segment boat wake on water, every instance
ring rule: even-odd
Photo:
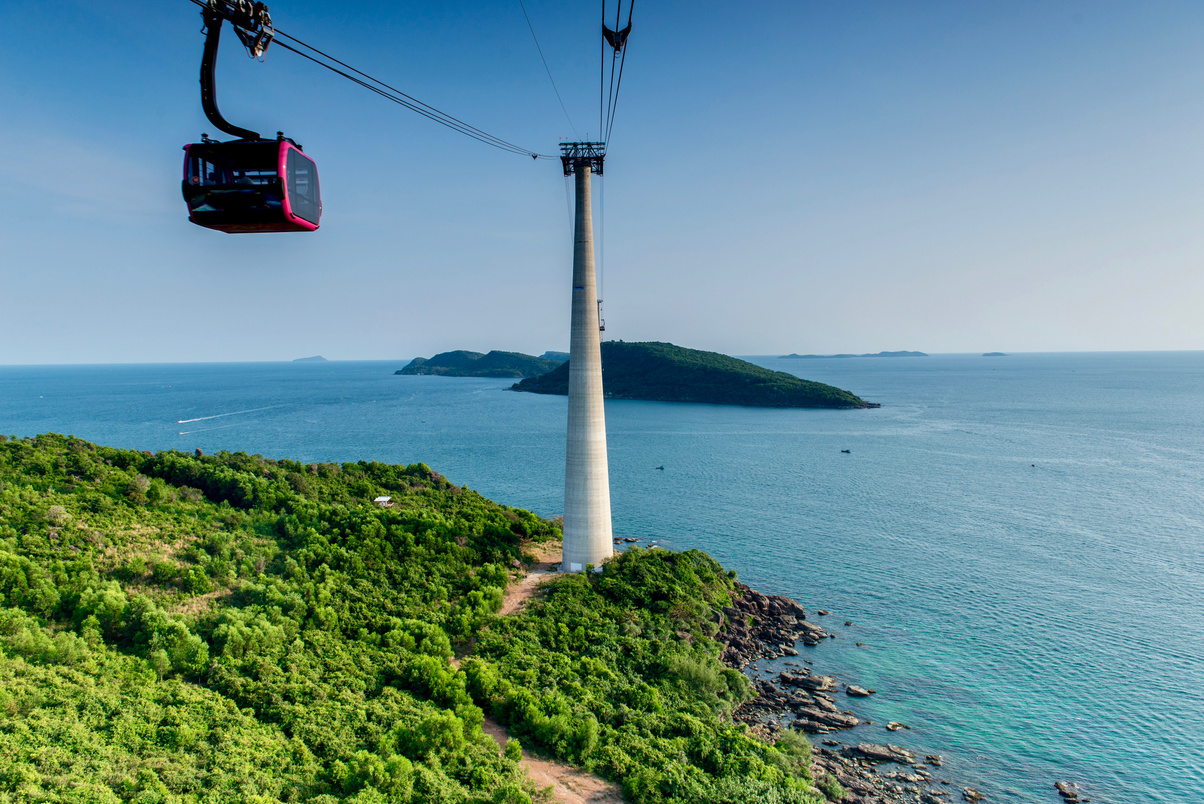
[[[177,423],[189,423],[213,419],[230,416],[239,415],[267,410],[287,406],[284,404],[275,405],[246,410],[225,413],[182,420],[177,420]]]

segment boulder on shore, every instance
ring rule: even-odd
[[[825,691],[833,689],[835,682],[834,678],[809,672],[794,674],[784,672],[778,675],[778,683],[799,687],[812,691]]]
[[[888,744],[882,745],[862,743],[844,749],[847,755],[866,759],[875,762],[891,762],[903,764],[911,764],[915,758],[915,754],[899,746]]]

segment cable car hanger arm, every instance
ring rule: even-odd
[[[253,140],[261,139],[259,133],[233,125],[224,118],[217,105],[215,72],[222,25],[225,20],[229,19],[234,30],[252,56],[259,57],[263,55],[272,39],[273,31],[267,7],[259,1],[253,4],[245,0],[209,0],[202,11],[206,36],[200,74],[202,106],[207,118],[216,128],[240,139]]]

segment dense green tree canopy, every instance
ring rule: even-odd
[[[401,375],[436,375],[460,377],[483,377],[520,378],[537,376],[553,370],[563,361],[519,353],[494,350],[486,354],[462,350],[437,354],[430,358],[415,358],[405,367],[394,373]]]
[[[452,484],[425,465],[301,463],[233,452],[209,456],[110,449],[58,434],[0,442],[0,802],[446,802],[519,804],[540,796],[523,774],[515,744],[503,752],[480,728],[488,710],[527,745],[619,781],[632,803],[819,801],[807,773],[805,740],[766,746],[726,717],[748,690],[744,677],[719,665],[709,611],[723,602],[732,581],[712,559],[697,552],[633,551],[608,564],[602,575],[560,577],[520,616],[496,615],[524,545],[560,536],[556,524]],[[392,497],[390,508],[372,504],[382,494]]]

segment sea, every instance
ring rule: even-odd
[[[952,780],[950,801],[960,801],[960,786],[974,786],[992,802],[1059,802],[1054,782],[1074,782],[1098,804],[1204,803],[1204,352],[976,355],[837,359],[748,358],[757,364],[848,389],[882,408],[865,410],[792,410],[611,400],[605,403],[615,535],[677,550],[704,549],[758,590],[792,596],[837,637],[800,652],[821,672],[877,691],[873,697],[840,702],[874,724],[827,737],[848,741],[889,742],[945,758],[937,777]],[[305,461],[421,462],[495,500],[552,516],[562,511],[566,398],[509,392],[510,381],[393,375],[406,361],[0,367],[0,432],[20,436],[56,431],[123,448],[242,451]],[[781,661],[756,667],[757,674],[781,671]],[[889,733],[889,720],[910,728]]]

